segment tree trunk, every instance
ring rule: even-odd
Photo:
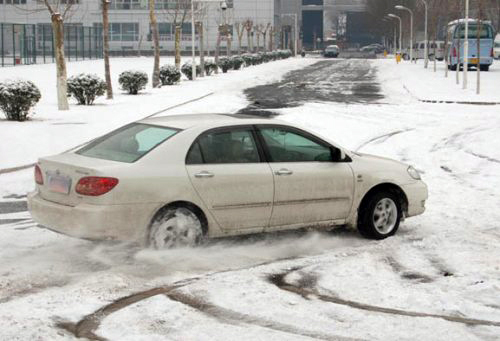
[[[199,34],[199,40],[200,60],[200,64],[201,72],[200,77],[204,77],[205,73],[204,53],[204,41],[203,22],[199,22],[198,24]]]
[[[232,40],[232,37],[229,33],[226,38],[227,40],[226,39],[227,45],[227,57],[231,57]]]
[[[152,84],[153,88],[160,86],[159,72],[160,54],[159,40],[158,29],[157,21],[155,11],[155,0],[149,0],[149,10],[150,22],[152,33],[152,37],[154,48],[154,63],[152,80]]]
[[[181,65],[181,41],[180,43],[181,35],[181,26],[178,24],[176,24],[175,27],[175,65],[177,69],[180,69]]]
[[[55,52],[57,75],[57,90],[58,106],[58,110],[69,110],[69,106],[67,96],[67,75],[64,51],[64,43],[63,20],[59,13],[53,13],[51,17],[52,26],[54,34],[55,46],[56,51]]]
[[[214,60],[215,64],[218,65],[219,63],[219,57],[221,40],[220,27],[217,30],[217,36],[215,53]],[[215,68],[215,73],[218,74],[218,68]]]
[[[247,30],[247,52],[249,52],[250,54],[251,50],[250,37],[251,36],[250,31],[251,30]]]
[[[103,54],[105,70],[105,79],[107,88],[106,91],[107,95],[107,99],[113,99],[113,93],[110,72],[109,49],[109,27],[108,8],[111,0],[102,0],[102,9],[103,31]]]
[[[480,62],[481,55],[480,50],[481,52],[480,45],[480,40],[481,42],[480,36],[482,28],[481,13],[482,15],[481,7],[479,10],[479,19],[477,33],[477,54],[478,62],[476,70],[477,68],[477,79],[476,90],[476,94],[480,94],[480,75],[481,71]]]
[[[259,52],[260,50],[260,33],[261,32],[257,31],[256,43],[257,47],[256,45],[256,51]]]
[[[267,32],[264,32],[263,35],[263,46],[264,52],[267,52],[267,47],[266,42],[267,42],[266,40]]]

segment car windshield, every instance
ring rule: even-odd
[[[495,42],[495,47],[498,48],[500,47],[500,42]]]
[[[122,162],[133,163],[169,138],[176,134],[180,130],[171,128],[144,124],[133,123],[112,132],[90,143],[76,152],[77,154],[89,157]]]

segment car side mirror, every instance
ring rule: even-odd
[[[341,162],[348,161],[349,158],[348,158],[346,154],[342,149],[338,148],[332,146],[331,148],[330,146],[331,152],[332,163],[333,162]]]

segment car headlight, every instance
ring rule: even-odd
[[[421,178],[420,174],[413,166],[409,166],[407,170],[407,171],[411,178],[415,179],[416,180],[421,180]]]

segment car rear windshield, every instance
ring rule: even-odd
[[[136,161],[156,147],[177,133],[179,129],[143,124],[133,123],[112,132],[90,143],[76,152],[77,154],[89,157],[115,161],[122,162],[132,163]]]
[[[493,30],[491,26],[486,24],[480,26],[479,37],[481,39],[493,39]],[[477,38],[478,34],[479,26],[478,24],[469,24],[468,31],[468,38],[471,39]],[[463,40],[465,36],[465,25],[461,25],[457,30],[455,37],[459,36]]]

